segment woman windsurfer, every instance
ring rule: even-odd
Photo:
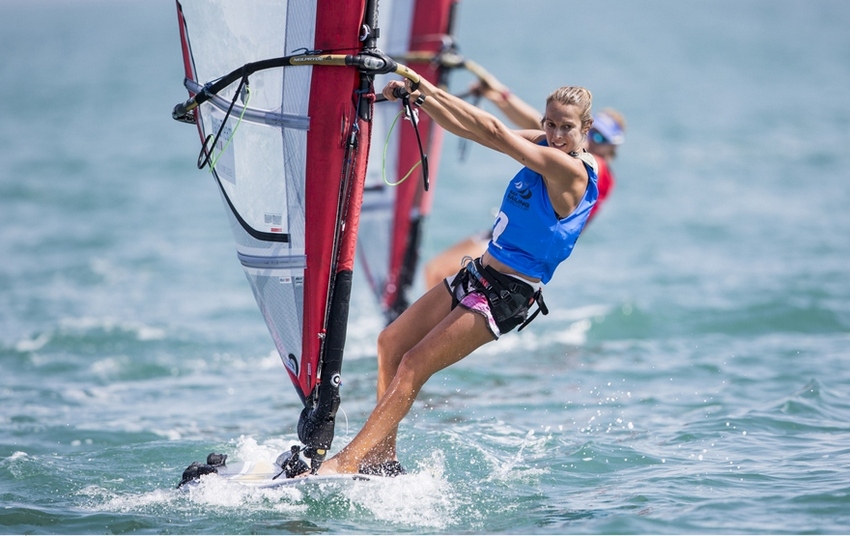
[[[430,289],[382,332],[378,339],[378,362],[377,405],[356,438],[322,465],[318,474],[348,473],[395,474],[403,472],[397,460],[396,445],[397,426],[410,409],[423,384],[436,372],[455,363],[483,345],[529,320],[528,311],[534,302],[546,314],[539,288],[550,280],[557,265],[569,256],[598,196],[595,160],[581,148],[592,124],[590,92],[582,87],[565,86],[548,96],[542,130],[511,130],[494,116],[424,81],[415,92],[406,81],[410,100],[419,102],[422,110],[449,132],[510,156],[524,166],[508,185],[487,251],[456,274]],[[392,92],[405,86],[401,81],[391,81],[382,92],[390,100],[397,100]]]
[[[626,122],[622,114],[616,110],[609,108],[593,115],[593,125],[587,135],[586,148],[595,157],[598,167],[598,184],[599,196],[588,218],[587,225],[591,223],[614,188],[615,180],[611,162],[616,158],[618,148],[624,141]],[[489,74],[471,86],[470,93],[482,96],[495,105],[506,118],[519,129],[540,129],[542,117],[540,112],[513,93],[495,77]],[[425,288],[430,288],[456,272],[461,261],[465,256],[478,257],[486,251],[491,235],[491,229],[475,233],[453,244],[430,259],[423,267],[422,271]]]

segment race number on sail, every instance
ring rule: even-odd
[[[276,1],[178,0],[177,7],[187,87],[191,98],[175,107],[173,118],[197,125],[202,144],[198,167],[208,167],[220,191],[236,244],[236,251],[278,351],[304,407],[298,422],[298,434],[315,473],[332,443],[337,406],[355,248],[370,142],[374,76],[394,72],[418,82],[417,75],[377,50],[377,0],[324,0]]]

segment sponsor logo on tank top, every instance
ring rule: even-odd
[[[528,201],[532,195],[532,191],[521,181],[513,183],[514,189],[509,190],[507,198],[507,201],[511,204],[526,210],[530,208],[530,204]]]

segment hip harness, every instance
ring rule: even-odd
[[[547,315],[549,311],[543,299],[542,290],[516,278],[503,274],[491,267],[481,265],[480,259],[470,259],[454,278],[451,285],[453,298],[452,308],[456,307],[466,292],[479,292],[485,296],[494,319],[502,335],[519,326],[518,331],[522,330],[540,313]],[[538,307],[529,317],[529,308],[536,302]]]

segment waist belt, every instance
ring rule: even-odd
[[[527,283],[518,279],[502,273],[489,266],[483,266],[478,258],[467,263],[465,271],[475,278],[481,291],[485,296],[489,304],[494,318],[502,333],[506,333],[518,325],[519,332],[541,313],[547,315],[549,311],[543,299],[541,288],[536,289]],[[533,303],[537,303],[538,307],[529,317],[528,310]]]

